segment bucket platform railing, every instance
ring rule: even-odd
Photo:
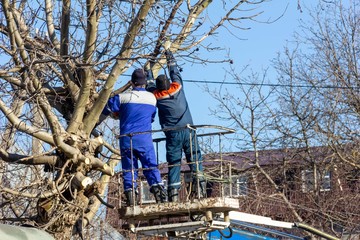
[[[141,200],[133,206],[119,205],[119,218],[127,220],[131,231],[137,234],[143,235],[160,236],[166,236],[170,233],[175,234],[177,238],[198,239],[204,239],[198,236],[204,236],[209,232],[227,228],[230,223],[225,221],[218,221],[213,218],[214,215],[224,214],[227,215],[229,211],[237,210],[239,207],[239,200],[225,197],[224,190],[224,184],[229,184],[228,175],[225,174],[225,170],[231,173],[231,164],[222,161],[222,137],[227,134],[231,134],[236,133],[234,129],[213,125],[188,125],[183,128],[170,128],[145,132],[133,133],[119,136],[119,137],[130,136],[130,144],[132,147],[132,138],[137,135],[142,134],[151,134],[188,128],[190,131],[190,138],[196,141],[201,138],[208,137],[218,138],[219,150],[218,154],[219,158],[211,164],[217,168],[216,173],[217,177],[211,177],[206,171],[205,159],[200,162],[204,165],[204,175],[205,179],[209,178],[213,182],[218,182],[216,195],[205,198],[201,198],[200,194],[200,184],[198,176],[191,176],[196,182],[197,195],[190,197],[191,186],[186,188],[182,183],[183,188],[181,191],[185,192],[186,197],[177,202],[172,202],[153,204],[144,204]],[[187,172],[186,165],[195,164],[196,169],[199,170],[199,165],[198,156],[191,156],[191,159],[196,160],[191,163],[181,164],[182,171]],[[157,155],[159,157],[159,143],[167,141],[164,136],[159,138],[153,138]],[[160,165],[164,164],[166,169],[161,172],[167,174],[166,168],[170,166],[164,161],[160,162],[158,157],[157,161]],[[133,166],[131,170],[133,182],[135,180],[135,170]],[[133,189],[134,199],[136,198],[135,193],[137,189]],[[137,176],[141,177],[141,168]],[[182,181],[186,181],[184,175]],[[198,144],[192,144],[191,145],[198,146]],[[190,151],[192,153],[198,151]]]

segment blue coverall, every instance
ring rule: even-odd
[[[120,137],[120,142],[121,160],[123,172],[124,187],[124,191],[128,191],[132,190],[134,184],[134,188],[137,188],[136,180],[138,176],[138,159],[141,162],[144,174],[150,187],[158,185],[163,185],[158,166],[151,134],[152,126],[156,112],[156,99],[153,94],[145,90],[145,88],[135,87],[129,92],[122,93],[110,98],[102,113],[106,116],[112,114],[118,116],[120,121],[120,135],[128,135]],[[134,172],[134,182],[132,178],[132,165]],[[141,132],[148,132],[144,134],[136,134]],[[132,133],[136,133],[133,136],[128,136]]]

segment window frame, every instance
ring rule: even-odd
[[[249,179],[247,176],[241,175],[233,175],[232,177],[231,175],[231,179],[230,183],[225,185],[224,194],[226,196],[232,197],[236,197],[247,196],[248,194],[248,189]],[[234,192],[235,189],[235,194]]]
[[[317,182],[319,186],[319,191],[322,192],[326,192],[331,191],[332,186],[331,181],[332,176],[331,175],[331,171],[327,170],[325,170],[321,172],[317,171],[316,174]],[[314,183],[314,170],[308,169],[306,169],[301,171],[302,187],[302,192],[306,193],[309,192],[314,191],[316,187]]]

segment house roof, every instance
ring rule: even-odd
[[[207,154],[203,156],[204,161],[204,165],[211,166],[217,164],[221,161],[231,163],[234,168],[239,169],[246,169],[254,167],[257,163],[262,166],[282,165],[286,163],[293,165],[302,165],[311,162],[315,162],[319,163],[324,162],[329,162],[333,157],[332,153],[330,148],[324,147],[314,147],[312,148],[305,148],[279,149],[263,150],[255,152],[256,151],[233,152],[223,153],[221,154],[217,153]]]
[[[251,151],[235,152],[203,154],[203,167],[215,167],[220,164],[220,162],[231,164],[233,169],[242,170],[246,170],[256,166],[256,158],[259,166],[277,166],[287,164],[292,167],[306,165],[312,162],[317,162],[318,164],[331,162],[330,161],[334,158],[333,153],[329,147],[321,146],[320,147],[304,148],[271,149],[269,150]],[[159,163],[159,169],[162,174],[168,174],[168,163]],[[190,171],[185,159],[182,159],[181,168],[182,173]]]

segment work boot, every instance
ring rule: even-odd
[[[125,191],[124,193],[126,198],[126,202],[127,206],[135,206],[138,193],[137,192],[136,190],[135,193],[135,198],[134,200],[134,195],[132,190],[128,190],[130,191]]]
[[[168,198],[169,202],[178,202],[179,200],[179,198],[178,189],[172,188],[174,189],[170,189],[168,192]]]
[[[196,198],[198,198],[198,189],[200,192],[200,198],[207,198],[207,196],[206,181],[202,180],[199,181],[199,187],[197,184],[197,180],[194,180],[192,183],[192,190],[191,195],[195,197]]]
[[[150,188],[150,192],[153,193],[154,197],[155,197],[156,203],[162,202],[161,203],[167,202],[167,195],[163,186],[161,185],[155,185],[157,186],[153,186]]]
[[[206,181],[200,181],[200,198],[207,198],[207,185]]]

